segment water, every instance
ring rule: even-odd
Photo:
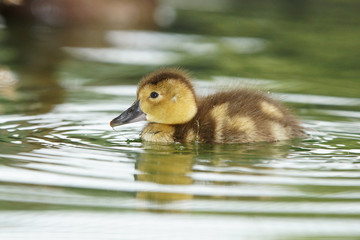
[[[179,6],[178,20],[165,32],[156,31],[112,30],[96,33],[104,38],[105,43],[92,45],[65,44],[50,51],[48,46],[32,47],[28,52],[13,54],[14,46],[3,43],[0,48],[4,62],[13,62],[2,65],[0,75],[0,212],[0,239],[230,239],[357,239],[360,234],[360,126],[359,69],[353,52],[354,38],[345,38],[339,47],[335,35],[352,29],[347,35],[358,36],[357,26],[349,20],[344,28],[325,18],[332,15],[316,15],[321,21],[310,26],[306,19],[292,21],[284,20],[278,16],[255,16],[241,15],[243,27],[238,34],[233,33],[237,22],[219,28],[217,34],[206,26],[199,31],[202,21],[231,21],[237,15],[225,8],[218,13],[198,11],[196,3],[193,10]],[[298,115],[306,128],[307,138],[274,143],[217,145],[205,144],[183,144],[159,145],[139,141],[139,133],[145,123],[136,123],[111,129],[108,122],[134,102],[137,82],[143,75],[163,65],[181,65],[193,71],[196,90],[199,94],[207,94],[227,86],[248,86],[263,89],[288,105]],[[306,48],[299,52],[298,45],[294,45],[294,36],[303,36],[301,45],[316,46],[323,40],[322,49]],[[309,29],[314,31],[320,23],[327,28],[317,35],[304,35]],[[357,13],[351,16],[351,6],[344,4],[349,19],[357,19]],[[261,27],[278,23],[279,27],[265,31]],[[5,39],[9,33],[2,29],[1,36]],[[270,33],[277,34],[280,39],[272,38]],[[189,16],[194,24],[188,26]],[[347,64],[342,61],[348,53]],[[45,32],[45,38],[54,37]],[[258,8],[253,14],[262,12]],[[38,60],[34,62],[34,53]]]

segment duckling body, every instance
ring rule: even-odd
[[[259,91],[246,89],[239,89],[219,92],[205,97],[197,97],[187,74],[183,71],[176,69],[165,69],[149,75],[140,82],[137,93],[137,100],[132,107],[111,122],[112,127],[140,120],[147,120],[151,122],[141,131],[141,137],[144,141],[170,143],[177,142],[231,143],[270,142],[289,139],[303,136],[303,130],[296,118],[278,103]]]

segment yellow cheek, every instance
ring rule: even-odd
[[[161,119],[164,118],[166,111],[167,113],[168,106],[162,106],[165,104],[152,102],[148,99],[145,100],[141,100],[140,103],[140,107],[143,112],[146,113],[147,116],[146,117],[148,121],[155,122],[161,122]]]
[[[140,107],[143,112],[147,114],[147,121],[154,122],[168,124],[182,124],[187,122],[191,120],[195,115],[197,111],[197,107],[194,98],[185,99],[174,101],[170,99],[164,97],[163,99],[158,99],[161,101],[157,102],[149,99],[140,99]]]
[[[182,124],[187,122],[191,120],[195,115],[197,111],[197,107],[195,98],[192,92],[182,83],[176,80],[169,80],[161,84],[159,84],[156,88],[150,85],[148,86],[144,86],[140,91],[138,95],[138,99],[140,100],[140,107],[144,113],[146,113],[148,121],[153,122],[167,124]],[[153,90],[161,94],[158,98],[154,99],[148,98]]]

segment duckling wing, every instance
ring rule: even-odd
[[[199,124],[198,137],[202,142],[227,143],[242,143],[251,142],[274,141],[284,140],[303,135],[302,128],[297,120],[283,107],[278,103],[261,92],[252,90],[234,90],[236,91],[223,92],[217,93],[199,100],[199,110],[197,116],[195,117]]]

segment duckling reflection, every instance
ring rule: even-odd
[[[196,159],[195,164],[202,162],[203,158],[202,156],[206,156],[206,162],[212,166],[221,166],[225,167],[238,166],[246,165],[248,167],[252,167],[253,165],[262,164],[270,159],[279,159],[286,158],[289,153],[289,148],[292,148],[288,141],[283,141],[281,142],[262,142],[250,144],[200,144],[198,150],[199,155]]]
[[[151,122],[142,130],[141,137],[144,141],[164,143],[187,142],[222,143],[274,142],[303,136],[304,132],[296,118],[277,102],[260,92],[247,89],[237,89],[220,92],[204,97],[200,97],[196,95],[188,74],[182,70],[176,69],[165,69],[153,73],[143,78],[138,87],[137,99],[133,105],[110,123],[112,127],[133,122],[145,120]]]
[[[266,167],[266,162],[270,159],[280,159],[286,157],[291,146],[286,142],[266,143],[244,144],[168,144],[168,145],[149,143],[145,142],[144,147],[146,151],[137,156],[137,160],[135,166],[139,172],[135,177],[135,181],[156,183],[160,185],[175,186],[185,186],[195,185],[196,181],[193,177],[193,172],[202,173],[210,173],[221,174],[225,173],[239,175],[257,174],[262,175],[259,170]],[[164,191],[155,192],[145,191],[137,192],[137,198],[159,203],[166,203],[176,201],[189,200],[197,197],[195,195],[186,191],[182,192],[182,188],[175,188],[179,191],[169,192]],[[217,180],[206,180],[208,185],[218,185]],[[206,196],[212,198],[219,198],[215,196]],[[242,184],[238,182],[234,184]]]
[[[8,100],[14,101],[18,98],[18,94],[16,91],[16,85],[18,81],[15,75],[8,67],[2,66],[0,64],[0,96]],[[2,108],[0,104],[0,113],[2,113]]]
[[[176,149],[176,146],[172,145],[156,145],[149,143],[145,143],[143,146],[149,150],[139,155],[135,168],[141,172],[135,176],[136,181],[151,182],[163,185],[192,185],[193,181],[189,174],[192,170],[193,162],[194,164],[195,155],[191,152],[187,152],[185,153]],[[137,198],[158,202],[166,202],[178,200],[185,200],[192,199],[194,195],[178,192],[179,193],[167,192],[137,192]]]

